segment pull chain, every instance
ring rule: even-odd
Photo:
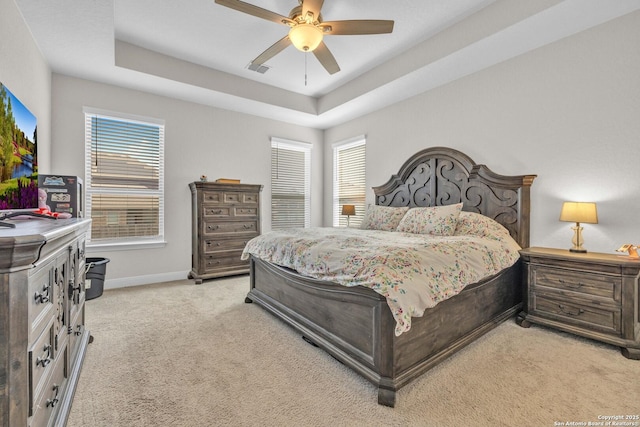
[[[305,62],[305,74],[304,78],[305,82],[305,88],[307,85],[307,59],[308,53],[306,53],[304,54]]]

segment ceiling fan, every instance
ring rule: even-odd
[[[291,10],[288,17],[239,0],[215,0],[215,3],[267,20],[290,27],[288,34],[267,49],[252,61],[251,65],[257,66],[261,65],[292,44],[299,50],[305,52],[313,52],[315,56],[327,71],[331,74],[337,73],[340,69],[334,57],[323,41],[323,35],[358,35],[391,33],[395,22],[391,20],[361,20],[323,21],[321,11],[324,0],[298,0],[299,4]]]

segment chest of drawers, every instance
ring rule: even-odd
[[[595,253],[572,253],[566,250],[543,248],[530,248],[520,251],[524,264],[524,282],[526,286],[523,310],[518,316],[518,323],[525,328],[532,323],[537,323],[605,342],[621,347],[623,356],[634,359],[640,359],[640,291],[639,287],[640,269],[640,260],[618,255]]]
[[[36,426],[65,425],[89,339],[89,332],[84,328],[85,276],[85,241],[90,221],[79,219],[62,220],[36,220],[14,221],[16,228],[0,228],[0,426]]]
[[[207,279],[245,273],[249,273],[249,265],[248,260],[241,260],[240,256],[247,242],[260,234],[260,194],[262,189],[262,185],[238,184],[225,184],[202,182],[194,182],[189,184],[192,195],[192,269],[189,275],[198,284]]]

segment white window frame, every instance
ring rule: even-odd
[[[360,135],[355,137],[332,144],[333,154],[333,191],[332,208],[333,218],[332,223],[334,227],[346,226],[346,220],[341,213],[340,195],[339,180],[339,155],[342,150],[353,148],[361,145],[365,146],[365,162],[362,166],[362,174],[366,174],[366,135]],[[366,208],[366,188],[365,186],[363,196],[362,203],[356,204],[356,215],[350,218],[349,223],[350,227],[356,227],[360,225]],[[363,175],[363,180],[367,177]]]
[[[273,168],[273,149],[280,149],[298,151],[304,153],[304,176],[301,178],[304,179],[304,192],[305,196],[304,205],[304,227],[310,227],[311,219],[311,152],[312,144],[304,142],[285,139],[277,137],[271,137],[271,152],[270,161],[272,165],[271,174],[272,183],[271,190],[272,194],[271,195],[273,202],[273,177],[274,173]],[[272,229],[274,229],[274,213],[272,208]]]
[[[93,108],[86,106],[83,110],[85,117],[85,178],[84,183],[85,217],[90,218],[92,206],[91,194],[115,194],[148,196],[152,195],[158,197],[158,235],[148,237],[142,236],[127,238],[122,238],[91,240],[91,232],[89,232],[87,248],[104,248],[110,250],[144,249],[165,246],[164,219],[165,206],[164,181],[164,167],[165,161],[164,157],[165,121],[161,119],[147,117]],[[158,177],[158,190],[135,190],[100,188],[92,188],[91,160],[92,156],[92,118],[96,116],[106,118],[141,124],[158,126],[159,133],[158,162],[159,166]]]

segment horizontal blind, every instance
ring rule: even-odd
[[[85,113],[85,131],[86,151],[85,182],[87,197],[86,212],[92,218],[91,241],[121,241],[162,239],[164,230],[163,210],[164,204],[163,172],[164,162],[164,126],[159,124],[89,113]]]
[[[271,217],[272,229],[278,229],[296,227],[308,227],[310,223],[310,148],[308,144],[289,142],[272,137],[271,162]]]
[[[347,226],[347,217],[341,214],[343,205],[354,205],[356,214],[349,217],[349,225],[353,227],[359,227],[364,217],[366,205],[366,187],[365,160],[366,146],[364,137],[359,137],[344,143],[339,143],[334,146],[334,201],[333,206],[334,218],[333,222],[334,226]]]

